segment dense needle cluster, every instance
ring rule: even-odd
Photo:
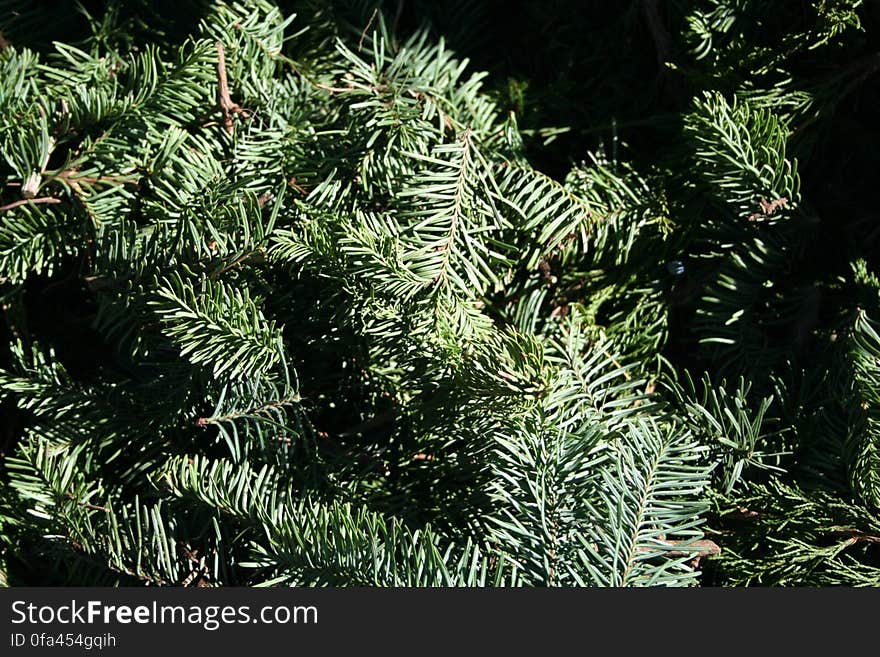
[[[601,586],[880,584],[880,247],[876,187],[880,7],[872,0],[678,0],[474,2],[202,0],[198,2],[0,0],[0,580],[8,584]]]

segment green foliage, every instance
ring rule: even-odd
[[[878,100],[877,7],[855,0],[783,4],[764,0],[577,2],[318,2],[295,0],[40,3],[0,1],[0,585],[519,586],[877,585],[880,489],[880,259],[873,168],[880,132],[871,113]]]

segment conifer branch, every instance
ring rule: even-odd
[[[57,204],[62,202],[62,200],[55,197],[38,197],[36,198],[21,199],[5,205],[0,206],[0,212],[3,212],[14,209],[21,206],[31,204]]]

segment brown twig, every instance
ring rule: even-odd
[[[60,180],[69,185],[74,191],[78,193],[82,192],[82,184],[90,186],[105,184],[128,185],[138,186],[137,178],[131,177],[135,174],[128,174],[101,176],[77,175],[79,172],[75,167],[61,172],[51,177],[51,179]]]
[[[230,270],[240,265],[250,259],[255,257],[259,257],[262,253],[259,249],[242,254],[232,261],[216,270],[209,275],[210,280],[214,280],[221,275]]]
[[[686,541],[672,540],[661,540],[662,544],[673,549],[663,551],[662,556],[672,557],[692,556],[690,563],[693,568],[698,568],[701,557],[717,555],[721,553],[721,548],[713,541],[706,539],[699,540],[691,542]],[[638,547],[637,553],[651,553],[655,550],[647,547]],[[691,549],[674,549],[681,545]]]
[[[845,539],[849,544],[853,544],[861,542],[874,543],[880,543],[880,536],[869,534],[854,528],[835,528],[832,533]]]
[[[223,115],[223,122],[227,133],[231,134],[234,132],[233,120],[233,114],[240,114],[247,118],[248,112],[243,108],[232,100],[229,91],[225,57],[225,51],[222,43],[217,42],[216,47],[218,55],[217,71],[218,77],[218,103]]]
[[[688,544],[688,546],[697,550],[680,550],[674,549],[663,552],[667,556],[681,556],[692,555],[699,557],[717,555],[721,553],[721,549],[713,540],[703,539]],[[671,547],[682,545],[686,541],[681,541],[672,540],[662,542]]]
[[[192,569],[188,576],[181,582],[181,587],[187,587],[194,586],[198,588],[210,588],[211,573],[207,566],[205,557],[198,557],[198,550],[189,550],[183,543],[179,543],[179,547],[189,561]]]
[[[748,221],[755,221],[760,218],[765,217],[769,217],[773,215],[781,208],[786,208],[789,202],[788,198],[784,197],[779,198],[772,201],[768,201],[762,197],[759,203],[760,211],[752,214],[748,217]]]
[[[106,277],[94,276],[86,276],[82,279],[89,291],[94,292],[116,289],[120,287],[119,281]]]
[[[57,204],[62,202],[62,200],[54,197],[42,197],[38,198],[22,199],[0,207],[0,212],[9,210],[28,204]]]
[[[632,377],[628,370],[624,369],[624,366],[603,347],[602,350],[603,354],[609,358],[614,365],[622,371],[622,373],[627,381],[631,381]]]
[[[374,10],[368,21],[368,22],[361,34],[360,39],[358,45],[358,53],[362,50],[363,43],[367,32],[372,24],[378,12],[378,7],[374,9]]]
[[[296,177],[291,177],[289,181],[288,180],[288,185],[292,187],[305,196],[308,196],[309,192],[307,190],[297,183]]]
[[[110,509],[107,507],[77,500],[75,496],[70,492],[65,492],[66,496],[70,499],[78,503],[78,505],[88,509],[100,511],[107,513],[110,513]]]

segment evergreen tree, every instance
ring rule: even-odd
[[[869,0],[819,0],[801,3],[739,0],[469,2],[204,0],[191,3],[101,0],[53,3],[0,0],[0,305],[4,317],[0,367],[0,579],[7,584],[500,586],[873,585],[880,583],[880,277],[880,247],[872,185],[880,132],[872,110],[880,100],[879,5]]]

